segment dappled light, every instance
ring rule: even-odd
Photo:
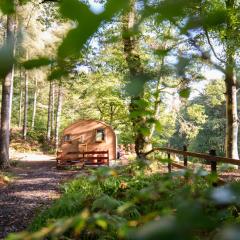
[[[1,80],[0,157],[0,239],[15,240],[76,239],[169,240],[239,240],[240,198],[239,121],[239,44],[240,0],[120,0],[0,0],[0,76]]]

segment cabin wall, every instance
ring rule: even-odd
[[[63,142],[63,138],[62,141],[61,149],[64,155],[66,152],[81,151],[105,151],[109,150],[109,156],[110,160],[116,159],[116,138],[115,134],[112,129],[108,126],[107,126],[100,122],[90,121],[81,121],[77,123],[76,123],[64,130],[63,136],[67,135],[71,135],[71,140],[68,142]],[[96,130],[101,128],[104,129],[105,137],[105,141],[101,142],[96,142]],[[83,141],[83,143],[81,143],[81,142],[81,137]]]

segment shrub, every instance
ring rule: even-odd
[[[194,173],[190,172],[178,172],[160,175],[159,173],[145,174],[147,171],[135,164],[134,165],[118,169],[99,168],[89,176],[79,176],[70,183],[64,184],[62,188],[64,192],[63,196],[53,204],[50,208],[45,210],[36,217],[29,229],[33,233],[22,233],[25,239],[39,239],[40,235],[43,239],[47,236],[55,238],[70,239],[153,239],[181,239],[185,240],[206,239],[218,236],[222,230],[223,232],[221,236],[224,236],[226,223],[236,230],[235,225],[240,220],[239,215],[240,189],[237,183],[224,187],[212,188],[211,183],[212,177],[202,177],[200,169]],[[19,239],[19,235],[11,235],[7,239]]]

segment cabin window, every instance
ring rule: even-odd
[[[103,142],[105,139],[105,134],[104,129],[97,129],[96,132],[96,142]]]
[[[71,135],[69,134],[67,135],[65,135],[64,138],[64,142],[69,142],[73,139],[71,139]]]

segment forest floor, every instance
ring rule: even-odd
[[[60,197],[60,184],[74,176],[79,171],[58,171],[55,166],[56,163],[53,156],[43,155],[44,154],[23,153],[18,156],[18,160],[16,160],[16,166],[9,169],[7,174],[11,174],[14,178],[14,180],[8,184],[0,187],[0,239],[3,239],[9,232],[17,232],[25,229],[32,220],[38,211],[50,205],[52,201]]]
[[[13,181],[7,184],[3,185],[0,184],[0,239],[3,239],[8,233],[22,231],[30,224],[36,214],[41,210],[49,206],[53,200],[60,198],[60,185],[64,182],[72,178],[77,174],[88,174],[87,171],[59,170],[56,169],[56,162],[54,156],[46,155],[39,153],[21,153],[13,151],[11,154],[14,160],[15,166],[10,168],[7,173],[7,175],[13,176]],[[234,170],[220,174],[223,179],[228,182],[240,180],[240,170]],[[122,165],[129,165],[127,159],[123,159],[120,161]],[[112,162],[112,166],[120,164],[118,162]],[[168,168],[164,167],[162,172],[166,172]]]

